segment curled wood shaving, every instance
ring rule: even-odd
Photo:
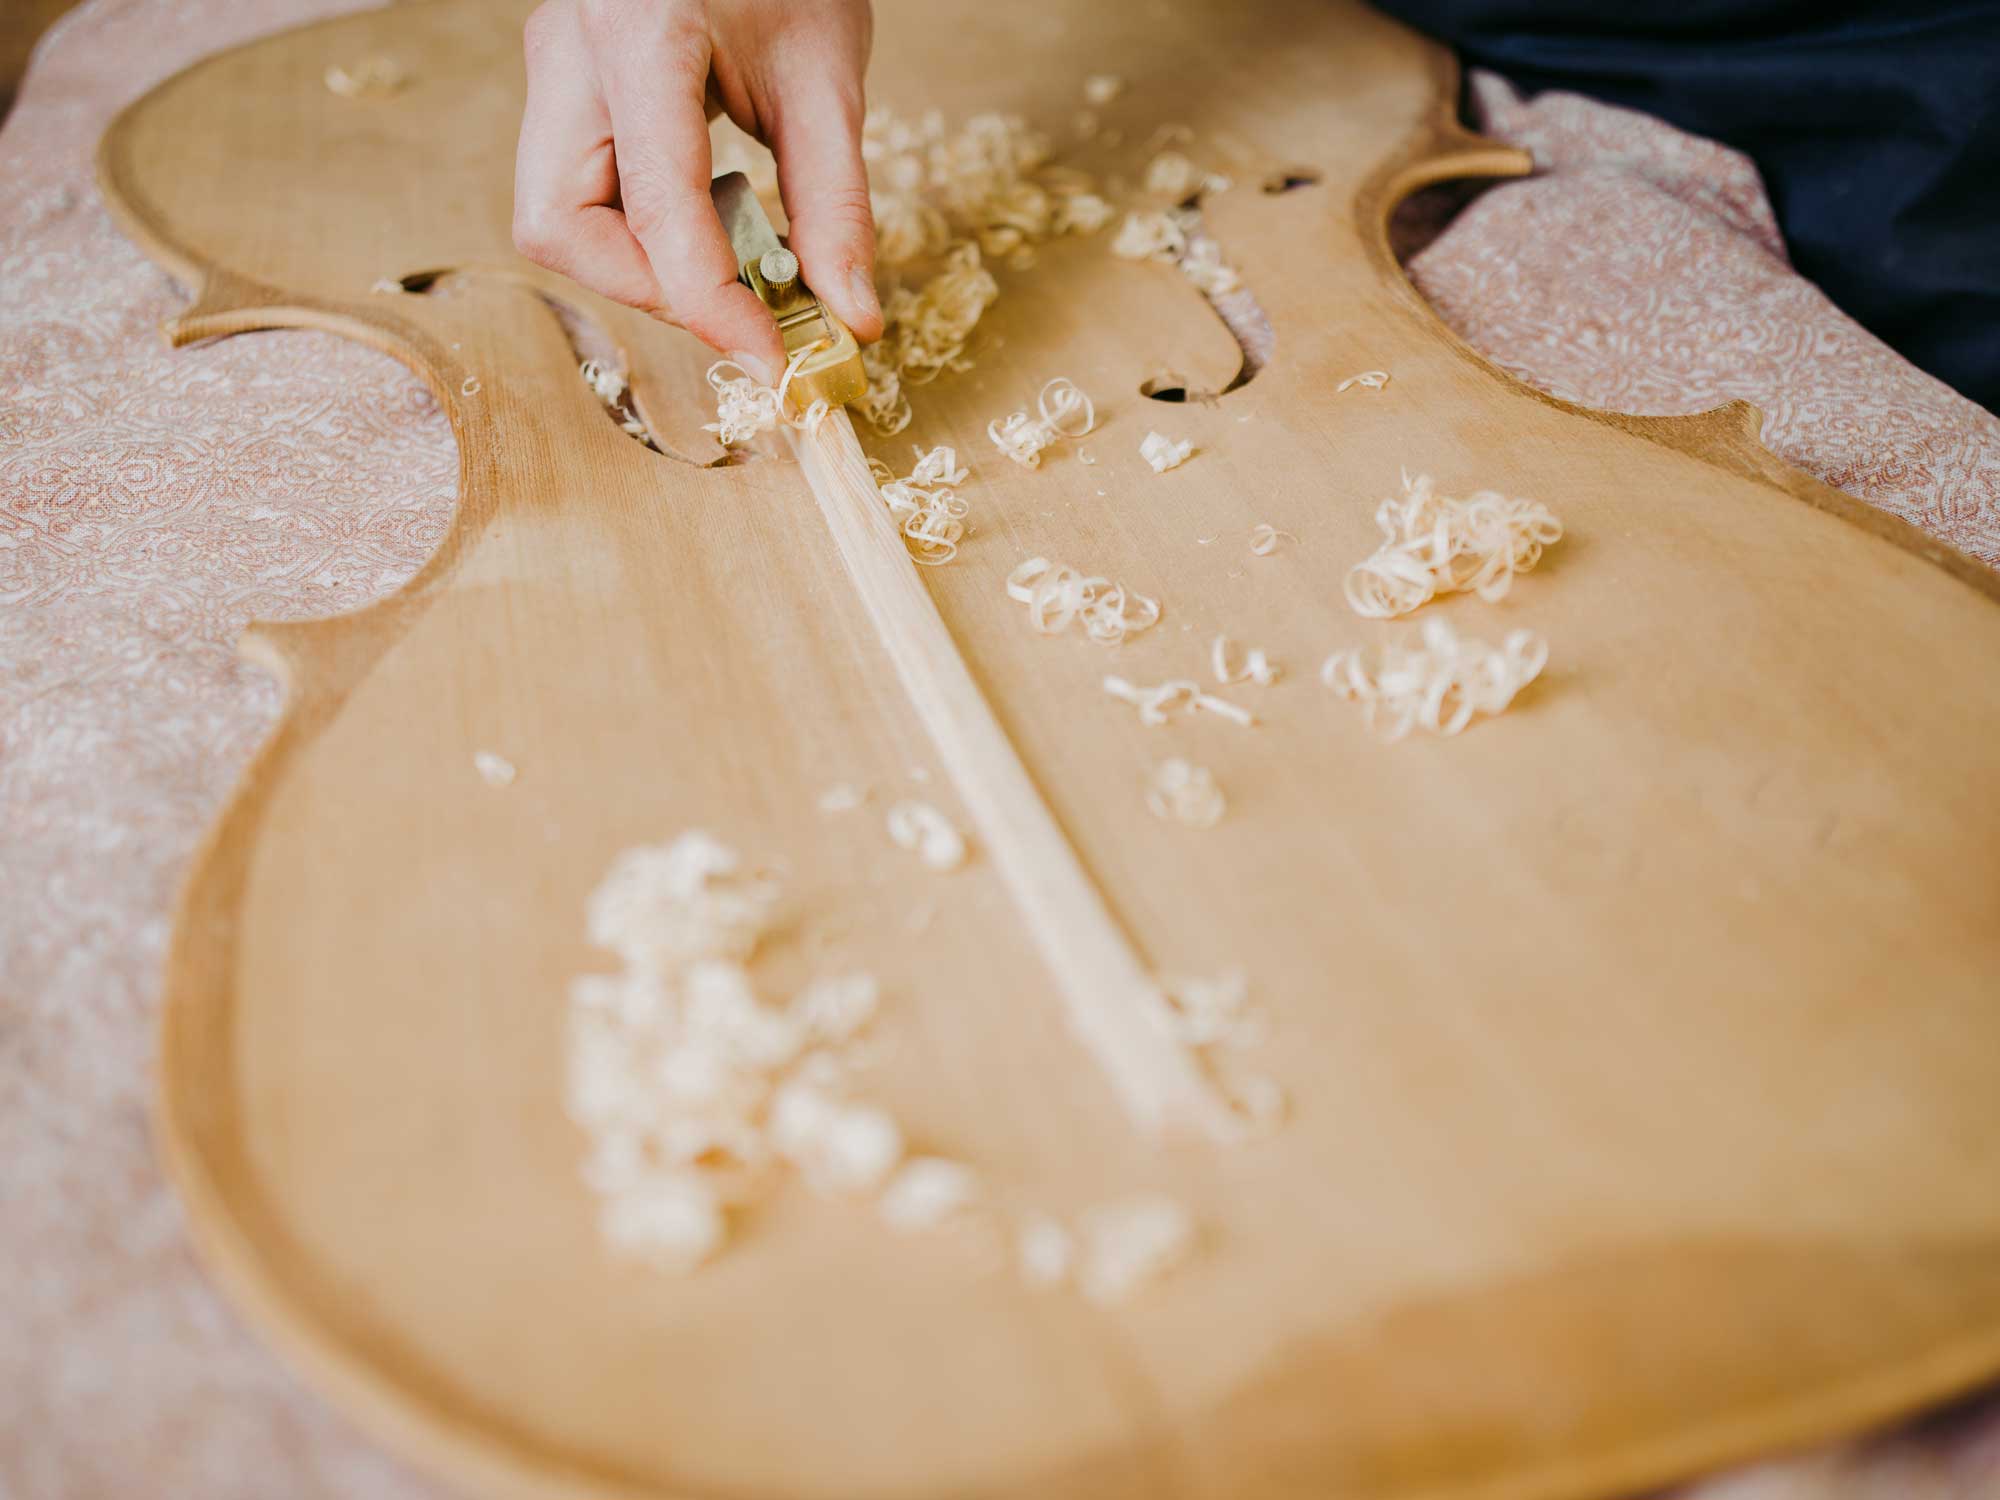
[[[865,802],[867,794],[865,789],[846,782],[840,782],[828,787],[818,798],[818,808],[822,813],[835,814],[855,810]]]
[[[1284,1089],[1277,1081],[1264,1074],[1251,1073],[1225,1078],[1224,1084],[1232,1105],[1254,1132],[1267,1132],[1283,1122],[1287,1112],[1288,1103]]]
[[[1074,622],[1081,622],[1087,637],[1104,645],[1116,645],[1156,624],[1162,613],[1159,602],[1100,576],[1086,576],[1070,566],[1036,556],[1023,562],[1010,573],[1005,583],[1009,597],[1026,605],[1031,628],[1042,634],[1060,634]]]
[[[1232,180],[1224,175],[1210,172],[1199,166],[1181,151],[1169,149],[1159,152],[1149,164],[1143,180],[1144,190],[1148,193],[1183,200],[1198,192],[1216,193],[1226,191],[1233,185]]]
[[[1139,687],[1120,677],[1108,676],[1101,682],[1105,692],[1136,707],[1142,724],[1152,727],[1164,726],[1174,712],[1211,713],[1245,727],[1253,727],[1256,721],[1251,713],[1237,705],[1203,692],[1199,683],[1186,679],[1174,680],[1151,687]]]
[[[1082,1216],[1077,1227],[1080,1246],[1076,1275],[1079,1288],[1088,1299],[1099,1304],[1121,1303],[1189,1258],[1195,1244],[1195,1225],[1184,1205],[1162,1195],[1143,1195],[1093,1208]]]
[[[927,451],[912,445],[916,461],[909,482],[924,485],[958,485],[968,477],[969,469],[958,465],[954,447],[940,446]]]
[[[628,378],[622,370],[585,359],[579,367],[580,376],[626,434],[642,441],[649,447],[655,447],[651,433],[630,402]]]
[[[1199,829],[1213,827],[1226,812],[1226,801],[1211,771],[1179,758],[1171,758],[1157,766],[1150,777],[1147,792],[1147,807],[1160,819]]]
[[[625,395],[628,383],[624,372],[608,366],[604,366],[593,360],[584,360],[579,366],[579,375],[605,405],[615,407]]]
[[[900,372],[878,352],[880,345],[871,345],[863,349],[863,365],[868,381],[867,392],[852,405],[880,436],[892,436],[905,430],[913,419],[913,411],[903,389]]]
[[[1386,371],[1372,370],[1351,376],[1341,381],[1336,388],[1336,393],[1343,392],[1351,387],[1356,386],[1379,390],[1385,387],[1391,377]]]
[[[366,58],[351,69],[338,65],[329,66],[324,73],[325,86],[330,92],[347,99],[377,98],[392,94],[403,86],[407,76],[403,67],[392,58],[378,55]]]
[[[1068,1279],[1076,1256],[1075,1236],[1057,1220],[1044,1214],[1033,1214],[1023,1221],[1016,1238],[1016,1255],[1022,1278],[1032,1287],[1049,1288],[1060,1286]]]
[[[1038,468],[1042,452],[1061,438],[1080,438],[1092,430],[1095,424],[1094,406],[1088,397],[1067,378],[1058,377],[1045,383],[1037,398],[1038,416],[1031,417],[1024,408],[989,424],[989,437],[1008,458],[1029,468]]]
[[[1188,157],[1179,151],[1165,150],[1157,154],[1148,165],[1143,181],[1145,192],[1182,199],[1195,191],[1202,185],[1205,173]]]
[[[907,799],[891,806],[887,813],[886,826],[891,840],[900,848],[916,854],[925,865],[937,871],[948,872],[959,868],[967,859],[967,844],[964,836],[938,809],[922,801]]]
[[[880,987],[872,975],[860,973],[817,977],[791,1000],[786,1012],[791,1022],[801,1030],[807,1045],[838,1045],[850,1042],[872,1022],[879,1007]]]
[[[917,1232],[937,1228],[971,1207],[980,1197],[979,1175],[965,1164],[938,1157],[911,1157],[903,1165],[880,1197],[878,1208],[885,1222],[900,1232]]]
[[[473,760],[476,771],[487,785],[496,789],[502,789],[512,784],[517,776],[516,767],[504,757],[492,751],[482,750],[474,754]]]
[[[1190,239],[1187,250],[1180,260],[1180,269],[1206,296],[1213,298],[1238,290],[1242,284],[1240,274],[1224,261],[1220,245],[1213,239],[1203,235]]]
[[[1058,199],[1052,222],[1056,234],[1094,234],[1106,226],[1115,215],[1115,210],[1109,202],[1094,192],[1080,191]]]
[[[1123,258],[1174,263],[1206,295],[1212,297],[1235,291],[1242,285],[1239,273],[1225,262],[1220,245],[1210,236],[1194,233],[1198,219],[1192,212],[1179,208],[1160,211],[1137,211],[1129,213],[1110,246],[1113,254]]]
[[[1464,501],[1438,495],[1428,474],[1413,479],[1403,474],[1403,497],[1383,499],[1375,517],[1384,539],[1374,554],[1349,571],[1345,584],[1346,600],[1359,615],[1383,619],[1413,611],[1440,594],[1473,590],[1489,602],[1507,594],[1514,576],[1534,568],[1545,547],[1562,538],[1562,523],[1541,503],[1481,490]]]
[[[1232,664],[1233,645],[1227,637],[1219,635],[1212,640],[1211,661],[1216,681],[1223,686],[1248,681],[1265,687],[1275,683],[1281,675],[1281,668],[1269,660],[1263,650],[1254,647],[1249,650],[1240,666]]]
[[[1177,1038],[1192,1047],[1224,1046],[1242,1048],[1258,1045],[1265,1039],[1266,1029],[1262,1016],[1250,1006],[1248,978],[1239,972],[1212,978],[1184,976],[1162,980],[1161,993],[1169,1008],[1169,1026]]]
[[[460,389],[463,396],[469,397],[477,395],[482,391],[482,384],[476,376],[467,376],[463,381]]]
[[[1506,709],[1520,689],[1539,675],[1547,662],[1547,642],[1527,629],[1511,632],[1498,650],[1474,640],[1462,639],[1442,619],[1426,623],[1420,649],[1385,647],[1372,670],[1359,648],[1336,652],[1323,663],[1322,681],[1343,699],[1362,703],[1365,724],[1388,743],[1399,740],[1416,727],[1442,736],[1459,733],[1478,714],[1496,715]]]
[[[793,416],[787,404],[789,389],[803,363],[830,342],[823,339],[797,349],[791,356],[776,387],[764,386],[733,360],[719,360],[709,366],[705,377],[717,396],[717,421],[703,426],[703,430],[713,432],[722,446],[734,448],[783,422],[808,431],[816,430],[830,409],[825,399],[815,400],[805,411]],[[723,374],[734,369],[734,377]]]
[[[1095,74],[1086,77],[1082,91],[1087,102],[1100,107],[1109,104],[1123,92],[1125,84],[1121,77],[1108,74]]]
[[[861,1194],[880,1188],[894,1170],[903,1153],[903,1134],[893,1117],[879,1107],[848,1101],[813,1079],[797,1078],[783,1085],[772,1098],[769,1117],[770,1143],[780,1157],[792,1164],[815,1190],[828,1195]]]
[[[1280,531],[1265,523],[1260,523],[1251,530],[1249,544],[1249,550],[1256,556],[1268,556],[1276,551],[1281,540],[1290,540],[1296,542],[1297,538],[1288,532]]]
[[[1183,216],[1174,211],[1134,212],[1128,214],[1110,247],[1113,255],[1126,259],[1171,262],[1179,260],[1187,248],[1187,236]]]
[[[1149,431],[1140,444],[1140,454],[1157,474],[1184,463],[1195,451],[1191,441],[1184,440],[1176,442],[1155,431]]]
[[[953,486],[963,482],[969,471],[958,465],[954,448],[943,446],[928,451],[915,447],[916,465],[909,477],[899,479],[878,459],[869,462],[882,499],[896,520],[913,560],[928,567],[951,562],[965,533],[966,502],[957,497]]]
[[[1194,1220],[1182,1205],[1163,1194],[1142,1194],[1095,1206],[1080,1214],[1073,1229],[1047,1214],[1031,1214],[1023,1220],[1016,1234],[1015,1253],[1021,1278],[1031,1287],[1050,1290],[1073,1280],[1081,1292],[1092,1301],[1106,1306],[1127,1301],[1183,1263],[1192,1254],[1196,1239]]]
[[[1263,1043],[1268,1030],[1264,1015],[1250,1005],[1247,977],[1236,973],[1214,978],[1183,977],[1163,980],[1159,986],[1168,1028],[1175,1038],[1196,1051],[1249,1133],[1264,1133],[1281,1123],[1287,1108],[1284,1089],[1269,1077],[1244,1071],[1225,1056]]]

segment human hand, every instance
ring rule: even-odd
[[[517,156],[513,236],[520,253],[611,298],[680,324],[771,384],[786,364],[783,344],[768,309],[737,278],[739,264],[711,203],[709,119],[720,112],[773,149],[793,248],[805,281],[863,342],[879,337],[883,323],[873,285],[874,230],[860,146],[864,71],[873,27],[868,0],[542,0],[525,28],[527,96]]]

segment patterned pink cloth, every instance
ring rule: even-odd
[[[195,56],[355,0],[91,0],[47,37],[0,139],[0,896],[0,1454],[0,1494],[15,1500],[429,1496],[436,1491],[364,1443],[293,1382],[217,1301],[194,1266],[146,1136],[151,1024],[173,890],[197,839],[278,708],[274,684],[237,661],[230,642],[246,621],[349,610],[409,577],[442,536],[452,503],[456,458],[446,422],[415,382],[390,360],[321,334],[271,332],[169,354],[155,330],[186,298],[113,229],[90,180],[93,144],[117,107]],[[1475,92],[1493,133],[1534,147],[1543,175],[1490,190],[1412,263],[1416,281],[1478,348],[1525,378],[1575,400],[1642,411],[1691,411],[1742,396],[1769,412],[1768,441],[1796,462],[1991,561],[2000,561],[2000,423],[1912,369],[1840,316],[1788,268],[1755,173],[1738,157],[1638,116],[1555,95],[1524,105],[1498,79],[1478,78]],[[2000,1403],[1883,1440],[1710,1482],[1701,1500],[1930,1500],[2000,1494]]]

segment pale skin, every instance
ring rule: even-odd
[[[805,281],[864,342],[878,337],[883,323],[873,284],[874,230],[860,148],[864,73],[873,27],[867,0],[543,0],[525,28],[527,97],[517,155],[513,235],[523,255],[608,297],[680,324],[769,384],[784,369],[784,348],[769,312],[737,279],[737,261],[711,204],[709,120],[720,112],[771,148],[776,158],[780,193]]]

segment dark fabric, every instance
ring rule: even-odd
[[[1378,0],[1382,9],[1458,48],[1468,63],[1496,70],[1526,90],[1565,89],[1628,106],[1746,152],[1761,171],[1795,266],[1850,315],[1915,363],[1990,410],[2000,411],[2000,0],[1887,4],[1860,0]]]

